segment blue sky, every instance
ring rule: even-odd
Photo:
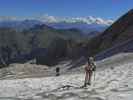
[[[26,16],[36,16],[46,14],[54,16],[62,16],[69,17],[86,16],[91,16],[100,17],[106,19],[115,19],[117,18],[126,12],[130,9],[133,8],[133,0],[0,0],[0,16],[23,16],[21,17]]]

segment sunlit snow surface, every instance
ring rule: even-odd
[[[92,81],[92,85],[87,87],[88,88],[78,88],[83,85],[84,81],[84,73],[78,74],[74,74],[64,75],[57,77],[51,76],[53,77],[37,78],[31,78],[12,80],[1,80],[0,83],[0,100],[133,100],[133,63],[129,62],[131,63],[126,63],[121,65],[115,66],[111,66],[103,70],[97,70],[95,79],[95,81],[93,76]]]

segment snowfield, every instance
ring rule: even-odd
[[[103,68],[98,68],[97,72],[95,73],[95,77],[96,78],[92,77],[92,85],[87,87],[88,88],[80,88],[84,83],[84,73],[81,71],[80,73],[68,74],[62,75],[58,77],[51,76],[42,78],[30,78],[11,80],[1,80],[0,83],[0,100],[133,100],[133,65],[132,61],[127,63],[117,64],[117,66],[116,67],[114,63],[112,67],[110,64],[107,68],[101,69]]]

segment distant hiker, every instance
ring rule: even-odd
[[[60,74],[60,68],[58,66],[56,69],[56,76],[59,76]]]
[[[89,57],[87,60],[87,65],[85,67],[85,75],[86,73],[85,78],[84,87],[88,86],[86,85],[91,85],[91,78],[94,70],[95,72],[96,68],[94,61],[94,58],[93,57]]]

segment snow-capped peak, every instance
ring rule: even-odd
[[[77,23],[88,24],[92,24],[107,25],[111,25],[113,22],[113,20],[106,20],[104,19],[91,16],[83,17],[62,17],[50,16],[46,14],[47,15],[44,15],[36,17],[29,17],[25,18],[27,17],[23,18],[25,17],[22,18],[18,17],[4,16],[0,16],[0,21],[16,21],[31,20],[37,20],[44,23]]]
[[[94,24],[98,24],[109,25],[113,23],[113,20],[105,20],[101,18],[97,18],[92,16],[84,17],[58,17],[46,15],[38,17],[39,20],[44,22],[51,23],[63,23],[61,22],[68,23],[79,23]]]
[[[53,16],[45,15],[43,15],[43,16],[35,18],[35,19],[39,19],[41,21],[51,23],[56,23],[57,22],[57,18]]]

